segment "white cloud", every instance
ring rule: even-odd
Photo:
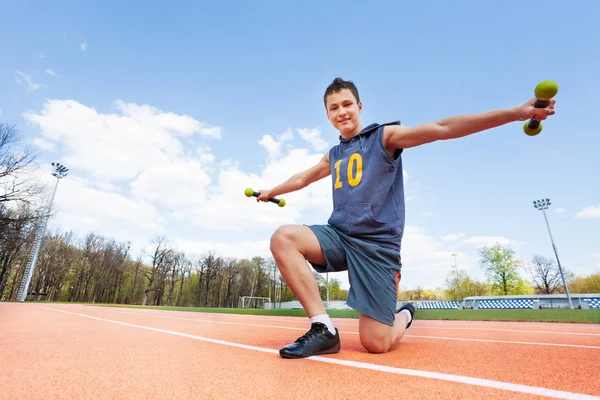
[[[464,243],[470,244],[476,247],[489,247],[494,245],[497,243],[504,245],[517,246],[521,244],[520,242],[503,237],[497,236],[499,237],[493,236],[474,236],[465,240]]]
[[[203,123],[188,116],[168,113],[147,105],[127,104],[122,101],[116,101],[116,108],[121,113],[107,114],[99,113],[94,109],[72,100],[50,100],[45,103],[41,112],[37,113],[31,111],[24,114],[26,119],[39,127],[45,140],[63,147],[63,163],[86,171],[98,178],[106,180],[130,180],[151,166],[166,164],[173,160],[186,160],[194,157],[185,151],[184,145],[178,138],[189,137],[196,140],[196,135],[200,137],[216,138],[220,137],[220,128],[208,127]]]
[[[264,135],[260,141],[259,142],[266,150],[270,158],[277,158],[280,156],[281,152],[281,143],[276,142],[274,138],[272,136],[268,135]]]
[[[600,253],[592,253],[591,255],[590,253],[590,258],[594,263],[595,267],[600,268]]]
[[[327,141],[322,138],[320,130],[316,129],[297,129],[297,133],[306,141],[312,145],[315,150],[320,151],[324,150],[328,145]]]
[[[59,202],[70,212],[60,214],[65,227],[76,226],[113,232],[136,226],[148,235],[160,232],[165,221],[177,223],[177,235],[184,231],[197,241],[203,237],[210,243],[213,235],[210,229],[218,231],[268,230],[267,236],[259,236],[266,240],[274,228],[285,223],[299,223],[303,212],[308,210],[311,218],[325,218],[331,205],[331,187],[327,179],[314,184],[302,191],[285,195],[288,205],[283,208],[271,203],[256,203],[255,199],[244,196],[244,189],[250,186],[257,190],[273,187],[297,172],[318,162],[323,155],[304,148],[292,149],[284,153],[282,147],[278,157],[269,159],[260,175],[245,173],[230,161],[217,160],[202,140],[220,139],[220,128],[210,127],[188,116],[164,112],[148,105],[127,104],[122,101],[116,102],[117,113],[103,113],[72,100],[52,100],[45,103],[41,111],[24,113],[25,118],[40,129],[41,135],[34,142],[42,148],[53,148],[63,154],[60,162],[78,172],[77,185],[68,196],[61,194]],[[118,210],[127,210],[128,218],[112,219],[103,207],[111,208],[113,214]],[[289,141],[293,136],[291,128],[277,137],[278,143]],[[78,207],[66,199],[86,202],[89,206]],[[65,193],[73,176],[68,176],[60,193]],[[202,235],[198,237],[198,227],[204,228]],[[108,230],[108,220],[112,225]]]
[[[206,241],[196,241],[185,238],[177,238],[171,241],[174,247],[191,255],[200,255],[209,251],[213,251],[218,255],[224,257],[246,258],[259,257],[270,258],[272,255],[269,249],[269,240],[257,241],[226,242]]]
[[[441,237],[443,238],[441,238],[443,242],[451,242],[459,240],[466,236],[462,233],[454,233],[452,234],[448,234]]]
[[[92,188],[84,178],[70,174],[60,181],[56,195],[53,210],[55,214],[48,224],[52,226],[57,226],[64,230],[72,230],[81,238],[89,232],[95,232],[102,235],[124,241],[131,240],[139,242],[146,242],[148,237],[164,233],[165,218],[161,216],[153,205],[147,202],[127,197],[121,194]],[[49,167],[42,167],[39,172],[42,181],[51,189],[56,182],[55,178],[51,176]]]
[[[289,141],[293,139],[293,130],[289,129],[282,134],[274,138],[270,135],[263,135],[262,139],[259,142],[267,151],[270,160],[272,160],[281,157],[284,142]]]
[[[600,253],[596,252],[587,255],[583,255],[578,257],[570,263],[569,262],[561,259],[561,262],[566,263],[563,267],[579,276],[586,276],[592,274],[596,274],[600,273]]]
[[[466,255],[445,243],[436,241],[432,236],[427,235],[424,229],[419,227],[408,225],[405,229],[404,237],[402,247],[402,276],[401,287],[406,288],[415,288],[420,285],[426,288],[430,288],[443,287],[448,273],[451,272],[454,265],[454,259],[453,254],[457,254],[457,262],[459,269],[466,270],[473,278],[480,278],[480,271],[478,270],[476,262]]]
[[[15,71],[16,76],[17,74],[16,83],[21,84],[25,84],[28,91],[36,91],[42,88],[46,88],[46,85],[34,82],[33,81],[30,75],[27,75],[26,73],[19,71]]]
[[[596,205],[598,206],[591,206],[584,209],[578,212],[575,217],[578,218],[600,218],[600,205]]]
[[[568,210],[564,208],[557,208],[553,210],[555,211],[554,212],[558,215],[565,213]]]
[[[190,222],[195,225],[211,229],[241,231],[267,228],[271,229],[284,224],[299,223],[303,212],[310,210],[315,217],[326,215],[330,207],[331,188],[329,180],[325,179],[315,183],[301,191],[290,193],[282,196],[288,204],[283,208],[271,203],[257,203],[255,197],[247,198],[243,192],[248,186],[256,191],[271,188],[286,180],[294,174],[318,162],[321,155],[311,154],[305,149],[294,149],[281,159],[270,161],[264,168],[261,175],[249,174],[239,170],[237,165],[227,162],[222,163],[216,180],[209,189],[198,188],[198,191],[207,192],[204,201],[197,201],[195,206],[185,209],[180,209],[173,213],[173,217]]]
[[[293,133],[292,129],[288,129],[282,134],[278,136],[278,140],[283,141],[288,141],[292,139],[293,139]]]
[[[38,147],[44,150],[52,151],[56,148],[55,143],[49,142],[41,138],[35,138],[32,143]]]
[[[51,69],[48,68],[44,70],[46,74],[47,74],[54,77],[58,77],[58,74],[54,71]]]
[[[164,205],[175,208],[205,201],[206,197],[205,192],[211,180],[199,161],[195,160],[190,160],[183,162],[172,161],[169,163],[151,165],[138,175],[136,179],[131,183],[132,192],[135,197],[158,204]]]
[[[89,46],[85,41],[84,41],[80,43],[80,49],[84,52],[86,51]]]

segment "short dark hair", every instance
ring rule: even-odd
[[[332,94],[336,93],[344,89],[350,90],[353,94],[358,104],[360,101],[359,94],[356,87],[352,81],[347,81],[337,76],[333,81],[326,89],[323,99],[324,101],[325,107],[327,107],[327,97]]]

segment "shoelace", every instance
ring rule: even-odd
[[[312,326],[311,329],[302,336],[297,339],[296,342],[303,343],[308,341],[313,338],[314,338],[319,334],[324,333],[324,331],[318,326]]]

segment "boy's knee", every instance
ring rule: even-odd
[[[389,335],[364,334],[360,336],[360,340],[362,345],[368,352],[377,354],[384,353],[390,350],[392,344]]]
[[[284,225],[275,230],[271,237],[270,242],[270,246],[271,250],[278,250],[283,247],[290,244],[293,240],[293,227],[286,225]]]

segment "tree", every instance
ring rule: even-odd
[[[562,280],[558,266],[554,263],[552,259],[545,257],[536,255],[533,258],[529,267],[530,272],[533,280],[533,285],[538,294],[551,294],[555,293],[562,282]]]
[[[142,303],[144,306],[148,304],[149,295],[151,291],[160,288],[160,279],[166,274],[169,269],[172,256],[174,251],[167,243],[166,238],[162,237],[157,237],[153,239],[151,243],[155,245],[155,249],[152,258],[152,264],[151,269],[147,272],[146,277],[148,281],[145,291]],[[155,294],[155,299],[157,299],[159,295]]]
[[[515,252],[508,246],[503,246],[497,242],[494,246],[488,247],[484,247],[479,251],[480,257],[480,265],[485,271],[488,281],[496,292],[502,295],[517,294],[518,289],[521,284],[520,280],[519,271],[523,266],[523,262],[515,258]]]
[[[6,295],[4,291],[12,274],[13,281],[20,280],[24,269],[24,265],[28,256],[27,252],[30,248],[35,233],[36,223],[39,218],[39,213],[33,211],[31,206],[23,203],[12,209],[8,209],[3,212],[1,203],[0,206],[0,299],[10,299],[11,294]],[[10,292],[13,292],[12,287]]]
[[[446,279],[446,299],[454,301],[458,301],[470,296],[483,296],[489,294],[490,290],[489,286],[484,282],[479,282],[471,279],[464,270],[459,270],[455,272],[453,271],[448,272]]]
[[[586,294],[596,293],[600,293],[600,273],[595,273],[585,276],[581,276],[575,277],[569,285],[569,289],[571,293]]]
[[[20,135],[15,125],[9,125],[5,123],[0,123],[0,210],[6,210],[9,203],[31,203],[34,198],[42,192],[43,187],[35,182],[29,172],[29,170],[35,160],[35,155],[30,148],[20,149],[15,148],[20,140]]]

